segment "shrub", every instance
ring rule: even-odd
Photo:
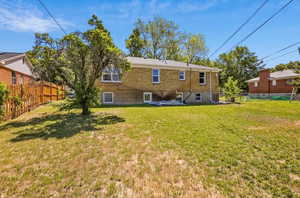
[[[2,117],[4,112],[3,106],[8,97],[9,92],[7,88],[4,84],[0,82],[0,117]]]
[[[238,82],[237,80],[233,80],[233,77],[229,77],[226,83],[225,83],[223,91],[224,91],[225,96],[226,100],[231,102],[235,102],[235,98],[241,93],[241,89],[238,86]]]

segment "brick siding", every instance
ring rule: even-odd
[[[1,82],[7,85],[12,85],[12,73],[13,71],[5,67],[0,66],[0,82]],[[33,77],[23,74],[19,72],[16,72],[16,84],[21,84],[21,79],[23,79],[23,84],[26,84],[30,83],[33,79]]]
[[[100,87],[102,92],[114,92],[114,104],[143,104],[143,92],[151,92],[153,101],[175,99],[176,93],[181,92],[183,93],[185,98],[191,103],[196,103],[196,101],[192,98],[196,97],[192,94],[190,94],[190,87],[193,93],[200,93],[207,102],[210,89],[210,73],[206,72],[206,85],[200,85],[199,80],[199,71],[185,71],[185,80],[179,80],[179,74],[180,70],[160,69],[160,83],[152,83],[152,68],[131,68],[131,70],[122,75],[122,82],[118,83],[98,82],[98,86]],[[216,71],[211,74],[212,78],[211,81],[212,95],[213,99],[218,100],[218,92],[219,82],[218,77]],[[187,97],[190,95],[189,99]]]
[[[261,94],[276,93],[291,93],[293,88],[292,86],[288,84],[288,79],[286,79],[276,80],[276,86],[273,86],[272,84],[272,80],[267,79],[270,77],[270,70],[264,70],[260,72],[260,79],[258,83],[258,87],[255,87],[255,83],[253,82],[248,83],[249,87],[249,93],[255,94],[257,93]]]

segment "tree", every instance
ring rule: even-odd
[[[129,56],[140,57],[142,57],[144,52],[143,51],[145,47],[145,43],[144,42],[141,38],[141,34],[139,30],[140,29],[135,28],[132,33],[126,41],[126,47],[129,51]]]
[[[203,35],[199,34],[186,34],[182,37],[184,37],[183,45],[183,49],[182,50],[184,58],[188,64],[196,62],[197,60],[201,60],[207,54],[208,50],[206,47],[205,41]]]
[[[285,64],[280,64],[276,65],[273,69],[274,72],[279,71],[291,69],[292,70],[298,70],[299,72],[300,68],[300,61],[290,61],[289,63]]]
[[[42,48],[39,43],[36,43],[35,47],[31,50],[25,53],[30,60],[32,64],[32,71],[35,75],[36,80],[40,80],[50,82],[57,84],[62,84],[62,80],[59,75],[54,63],[52,65],[51,59],[50,57],[55,55],[55,51],[49,50],[51,49]],[[36,33],[35,38],[36,36],[36,42],[41,42],[42,39],[47,39],[45,38],[49,35]]]
[[[160,59],[176,59],[180,52],[180,39],[181,33],[178,31],[179,27],[173,22],[160,17],[155,17],[153,20],[146,23],[139,18],[135,24],[135,28],[141,33],[141,38],[144,42],[145,46],[143,53],[143,57],[149,58]]]
[[[224,86],[224,89],[223,89],[226,100],[231,102],[235,102],[235,98],[241,93],[241,91],[238,85],[238,80],[234,80],[233,77],[229,77],[227,81]]]
[[[246,47],[236,47],[236,48],[228,53],[221,54],[218,59],[217,62],[218,67],[223,70],[220,74],[221,79],[221,86],[223,86],[225,82],[227,82],[229,77],[232,77],[233,79],[238,81],[238,87],[245,90],[248,89],[248,85],[246,81],[253,78],[258,76],[259,70],[261,70],[264,66],[263,61],[259,60],[257,56]]]
[[[98,19],[94,14],[91,19],[87,23],[93,28],[84,32],[77,32],[66,35],[61,39],[52,39],[47,33],[43,34],[36,34],[36,41],[32,56],[34,60],[35,67],[46,67],[46,72],[58,77],[65,84],[75,91],[76,96],[76,100],[82,109],[82,114],[85,115],[90,114],[89,107],[98,99],[97,94],[96,80],[100,78],[104,69],[110,66],[112,66],[119,71],[126,71],[130,66],[122,52],[114,44],[109,32],[104,27],[101,20]]]

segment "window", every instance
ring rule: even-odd
[[[111,92],[104,92],[103,95],[103,103],[106,104],[112,104],[113,102],[113,93]]]
[[[183,94],[184,93],[180,92],[176,94],[176,101],[180,102],[181,104],[183,101]]]
[[[195,94],[195,99],[198,103],[199,102],[202,100],[201,95],[202,94],[199,93]]]
[[[12,84],[17,84],[17,79],[16,72],[12,71],[11,75],[12,73]]]
[[[180,71],[179,74],[179,80],[185,80],[185,72],[184,71]]]
[[[199,81],[200,85],[205,85],[206,83],[206,73],[204,72],[200,72],[199,75]]]
[[[158,69],[153,69],[152,72],[152,82],[155,83],[160,83],[160,70]]]
[[[256,82],[258,81],[254,82],[254,87],[258,87],[258,82]]]
[[[276,86],[277,85],[277,81],[276,80],[272,80],[272,86]]]
[[[151,103],[152,101],[152,93],[150,92],[144,92],[144,103]]]
[[[120,74],[121,72],[118,68],[112,67],[108,67],[104,69],[102,76],[102,82],[121,82]]]

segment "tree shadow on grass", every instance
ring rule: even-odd
[[[27,121],[16,121],[8,123],[0,127],[0,131],[10,128],[14,128],[17,130],[13,134],[18,135],[9,141],[13,142],[17,142],[34,139],[42,139],[46,140],[50,138],[55,138],[59,139],[72,137],[78,133],[85,131],[90,131],[101,130],[103,125],[111,125],[126,121],[124,119],[115,115],[107,114],[94,114],[87,116],[83,116],[78,114],[72,113],[67,114],[54,114],[36,118],[31,119]],[[22,128],[19,131],[18,128]]]

